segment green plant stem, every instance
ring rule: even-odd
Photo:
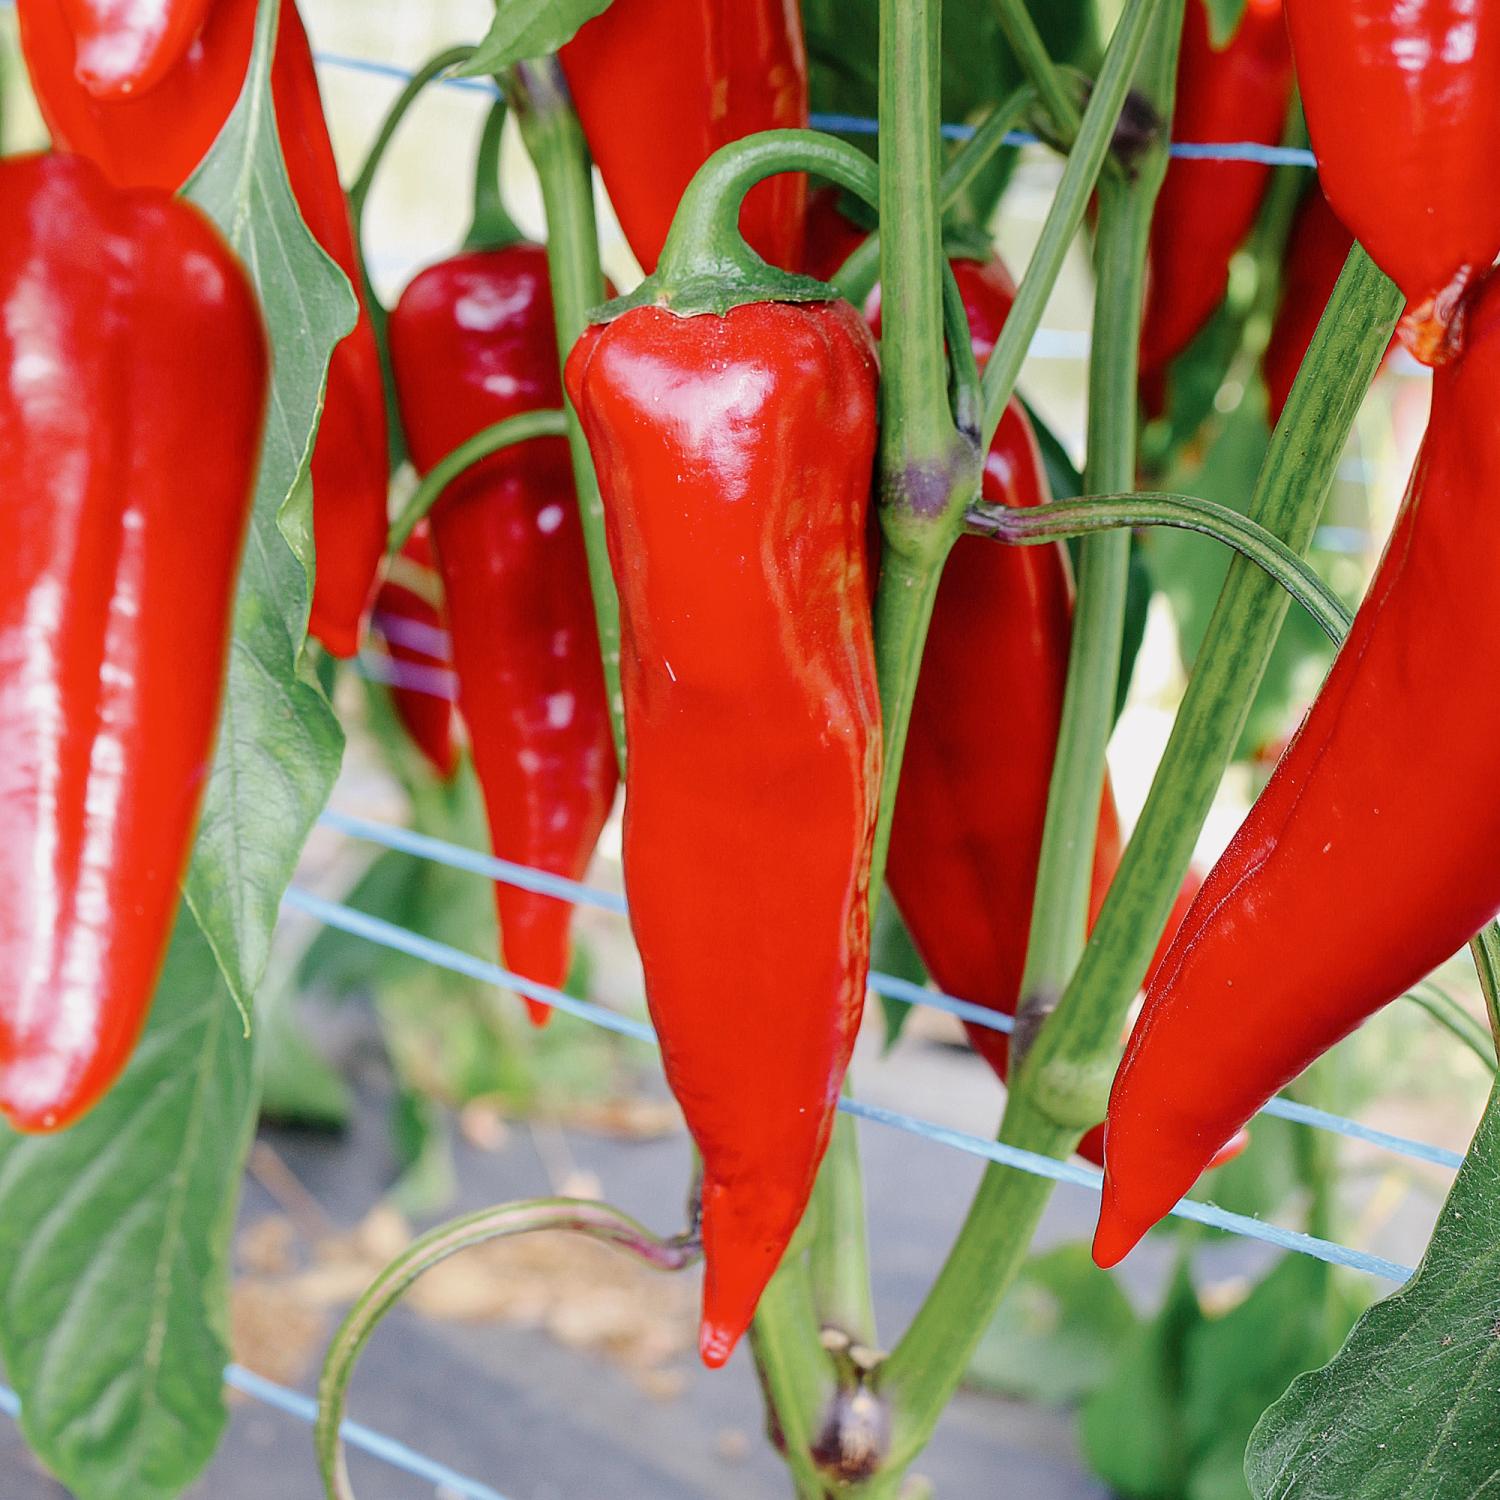
[[[547,252],[560,358],[564,361],[588,324],[589,314],[605,300],[605,285],[599,259],[592,181],[586,146],[555,57],[519,64],[503,82],[529,154],[540,178],[548,232]],[[617,759],[623,769],[626,754],[620,675],[620,628],[618,598],[609,564],[605,534],[603,504],[586,439],[570,401],[566,404],[567,430],[585,542]]]
[[[1336,645],[1343,639],[1351,617],[1340,599],[1303,559],[1278,538],[1232,508],[1194,497],[1153,492],[1140,492],[1055,501],[1026,509],[979,504],[970,509],[968,531],[1013,545],[1037,545],[1110,530],[1156,526],[1190,530],[1216,539],[1256,564],[1306,610]]]
[[[608,1204],[569,1199],[547,1199],[515,1202],[456,1219],[425,1234],[381,1271],[347,1316],[330,1345],[319,1382],[315,1444],[326,1493],[333,1500],[353,1500],[340,1433],[350,1383],[358,1357],[383,1318],[422,1274],[453,1254],[489,1241],[540,1231],[575,1232],[626,1251],[656,1269],[676,1272],[697,1261],[702,1248],[692,1236],[661,1240]]]
[[[424,477],[391,526],[387,549],[397,552],[442,493],[460,474],[501,449],[539,437],[562,436],[566,431],[564,414],[554,409],[525,413],[506,419],[479,432],[448,454]]]
[[[856,1123],[852,1117],[841,1112],[835,1119],[830,1144],[816,1182],[810,1212],[812,1232],[808,1246],[808,1266],[817,1317],[821,1327],[839,1330],[854,1344],[873,1349],[878,1341],[869,1273],[867,1223]]]
[[[388,334],[389,315],[376,295],[368,273],[363,246],[364,219],[369,196],[377,173],[399,125],[426,87],[443,73],[468,59],[474,49],[468,46],[458,46],[441,51],[421,67],[404,86],[385,116],[362,166],[348,192],[362,295],[369,314],[375,336],[386,407],[389,455],[393,471],[407,459],[404,431],[395,389]]]
[[[1047,113],[1062,146],[1066,149],[1074,142],[1080,127],[1080,114],[1063,74],[1051,57],[1024,0],[992,0],[993,7],[1007,42],[1034,87],[1040,103]]]
[[[1050,895],[1038,893],[1037,910],[1056,905],[1033,930],[1027,970],[1035,992],[1037,972],[1060,972],[1082,941],[1084,916],[1072,887],[1087,880],[1112,711],[1125,590],[1126,533],[1087,542],[1080,579],[1067,693],[1042,858]],[[1022,1263],[1050,1192],[1050,1182],[993,1167],[987,1170],[968,1216],[928,1298],[875,1380],[892,1405],[892,1470],[906,1467],[928,1440],[1000,1299]],[[1154,24],[1156,40],[1147,79],[1150,97],[1170,105],[1182,0],[1127,0],[1033,261],[984,377],[986,444],[991,438],[1113,135],[1115,123]],[[1134,479],[1136,358],[1146,237],[1152,204],[1165,169],[1165,143],[1157,139],[1139,163],[1134,181],[1100,183],[1099,281],[1091,372],[1088,487],[1107,491],[1125,491]],[[1093,1119],[1061,1123],[1014,1086],[1002,1124],[1002,1141],[1059,1158],[1072,1149]]]
[[[1500,1059],[1500,925],[1492,923],[1479,933],[1470,945],[1484,1000],[1497,1059]]]
[[[1096,81],[1045,224],[1000,337],[986,367],[982,383],[984,419],[981,431],[981,449],[988,450],[1073,240],[1078,231],[1111,146],[1117,122],[1161,0],[1126,0]]]
[[[1052,773],[1012,1055],[1014,1074],[1033,1035],[1052,1011],[1082,951],[1087,927],[1094,849],[1117,691],[1129,566],[1129,533],[1117,531],[1086,538],[1080,550],[1078,585],[1066,688]],[[1083,487],[1090,494],[1128,490],[1135,473],[1137,361],[1146,247],[1152,207],[1163,171],[1157,170],[1145,181],[1126,186],[1102,182],[1096,247],[1097,285],[1090,371],[1089,436]]]
[[[363,164],[348,190],[348,194],[357,240],[362,240],[364,212],[376,175],[394,136],[406,115],[427,86],[449,70],[467,61],[475,50],[472,46],[460,45],[443,50],[432,57],[415,72],[396,97],[383,120]]]
[[[1252,561],[1233,559],[1140,819],[1054,1020],[1043,1030],[1027,1066],[1058,1071],[1051,1092],[1065,1092],[1076,1059],[1099,1045],[1112,1047],[1146,971],[1223,773],[1230,761],[1286,613],[1289,598]],[[1249,512],[1250,518],[1300,556],[1306,554],[1356,413],[1383,354],[1400,305],[1399,293],[1357,247],[1339,281],[1262,466]]]
[[[960,201],[968,188],[1003,145],[1005,138],[1029,112],[1035,101],[1035,91],[1028,86],[1013,93],[989,114],[971,138],[960,147],[944,170],[939,185],[939,203],[945,215]],[[880,254],[880,236],[877,230],[852,252],[831,280],[840,293],[861,308],[879,278]]]

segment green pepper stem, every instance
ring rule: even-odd
[[[506,1204],[456,1219],[423,1235],[382,1270],[348,1314],[329,1347],[319,1382],[315,1445],[328,1500],[354,1500],[340,1433],[351,1379],[358,1357],[381,1321],[417,1279],[438,1263],[464,1250],[493,1240],[542,1231],[570,1231],[623,1250],[657,1270],[677,1272],[695,1263],[702,1251],[694,1236],[660,1239],[608,1204],[570,1199],[543,1199]]]
[[[388,551],[397,553],[446,488],[463,473],[486,458],[510,446],[541,437],[566,435],[565,415],[556,409],[523,413],[487,427],[453,450],[429,471],[400,511],[389,532]]]
[[[503,82],[526,146],[540,179],[548,229],[547,254],[560,360],[564,361],[589,322],[589,312],[604,300],[605,284],[600,264],[591,172],[586,145],[555,57],[516,65]],[[620,623],[618,597],[609,563],[605,533],[603,503],[586,438],[570,401],[566,403],[567,432],[582,523],[616,755],[623,770],[626,754],[620,672]]]
[[[383,120],[367,155],[348,192],[357,243],[361,243],[365,209],[376,175],[395,134],[409,111],[428,85],[453,68],[467,61],[475,50],[472,46],[460,45],[440,51],[420,67],[400,91]]]
[[[500,178],[500,161],[504,124],[509,110],[503,96],[493,106],[486,118],[476,156],[472,222],[464,241],[464,249],[471,251],[497,250],[522,242],[525,237],[505,207]]]
[[[1254,563],[1299,603],[1335,644],[1341,641],[1351,619],[1340,599],[1300,556],[1274,535],[1230,507],[1193,497],[1155,492],[1126,493],[1052,502],[1031,509],[981,505],[971,508],[968,529],[972,534],[990,536],[1008,544],[1035,545],[1112,530],[1156,526],[1190,530],[1215,538]]]

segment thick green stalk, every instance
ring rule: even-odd
[[[587,325],[589,313],[606,299],[599,257],[591,172],[585,143],[555,57],[519,64],[504,83],[541,184],[548,231],[547,251],[560,358],[564,361]],[[623,703],[620,687],[620,630],[618,598],[609,564],[605,537],[603,504],[585,436],[570,402],[565,402],[576,490],[581,515],[616,752],[622,768],[625,762]]]
[[[1288,608],[1288,596],[1247,559],[1233,559],[1143,812],[1057,1014],[1038,1039],[1026,1071],[1057,1070],[1045,1091],[1054,1099],[1068,1091],[1080,1057],[1106,1049],[1111,1057],[1131,1001],[1142,982],[1211,803],[1238,740]],[[1382,357],[1401,303],[1394,286],[1356,246],[1330,301],[1261,469],[1249,517],[1301,556],[1310,544],[1355,416]]]
[[[1029,262],[1014,305],[985,370],[982,384],[984,407],[981,447],[986,449],[993,438],[1074,237],[1079,230],[1114,138],[1116,126],[1157,10],[1163,0],[1127,0],[1103,62],[1036,249]]]
[[[1034,993],[1052,973],[1063,977],[1083,938],[1088,874],[1113,706],[1125,588],[1124,533],[1086,542],[1058,755],[1051,793],[1040,883],[1027,972]],[[996,1306],[1023,1261],[1050,1190],[1050,1183],[991,1166],[933,1289],[877,1379],[894,1412],[893,1468],[908,1464],[929,1438]],[[1098,258],[1099,278],[1091,371],[1089,488],[1111,491],[1128,490],[1134,477],[1136,431],[1134,393],[1146,240],[1152,203],[1165,171],[1165,141],[1157,140],[1138,163],[1133,181],[1102,181]],[[1047,276],[1060,261],[1083,214],[1081,165],[1090,164],[1089,182],[1097,178],[1120,108],[1154,24],[1155,40],[1145,81],[1149,97],[1169,108],[1183,0],[1146,0],[1123,11],[1032,266]],[[986,434],[996,426],[1046,298],[1033,289],[1030,269],[985,376]],[[1014,1088],[1002,1123],[1001,1140],[1049,1155],[1066,1155],[1093,1120],[1060,1124]],[[1095,111],[1113,98],[1107,119]]]
[[[854,1345],[873,1348],[878,1338],[869,1276],[867,1222],[856,1121],[842,1112],[836,1117],[830,1143],[816,1182],[809,1212],[811,1233],[808,1244],[808,1265],[817,1317],[822,1328],[839,1331]]]

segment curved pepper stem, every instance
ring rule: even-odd
[[[509,1203],[456,1219],[425,1234],[383,1269],[349,1313],[331,1343],[319,1381],[315,1443],[326,1494],[332,1500],[355,1500],[347,1469],[341,1433],[348,1388],[359,1355],[383,1318],[426,1271],[458,1252],[494,1240],[541,1231],[570,1231],[621,1249],[656,1270],[679,1271],[693,1265],[702,1254],[695,1227],[674,1238],[659,1238],[608,1204],[574,1199],[538,1199]]]
[[[429,471],[393,522],[389,534],[388,551],[397,553],[446,488],[460,475],[486,458],[507,447],[540,437],[567,435],[566,418],[560,410],[545,410],[523,413],[488,427],[455,449]]]
[[[476,158],[473,220],[463,243],[465,251],[490,251],[504,249],[523,241],[526,237],[507,210],[500,184],[500,158],[504,125],[508,114],[508,102],[502,96],[493,106],[485,121]]]

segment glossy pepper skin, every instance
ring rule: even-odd
[[[428,523],[424,520],[413,530],[390,567],[378,593],[372,624],[384,641],[391,666],[391,701],[408,736],[440,780],[449,780],[457,770],[459,757],[456,735],[449,633],[442,609],[442,586],[433,557]]]
[[[172,69],[148,91],[118,100],[96,98],[76,77],[77,42],[61,0],[16,0],[23,53],[43,116],[58,147],[91,157],[116,185],[179,188],[210,148],[242,91],[253,43],[256,0],[215,0],[201,31]],[[317,566],[309,629],[336,656],[354,655],[386,544],[388,467],[386,415],[374,329],[362,302],[357,327],[332,352],[323,414],[312,459]],[[293,0],[283,0],[272,79],[278,131],[293,193],[310,231],[356,288],[360,286],[351,222],[332,151],[307,38]]]
[[[1436,372],[1429,429],[1400,515],[1373,583],[1326,683],[1258,801],[1204,885],[1151,986],[1112,1092],[1107,1122],[1105,1190],[1094,1258],[1111,1265],[1190,1187],[1213,1150],[1310,1062],[1437,965],[1500,910],[1500,739],[1472,691],[1500,655],[1500,615],[1480,578],[1500,557],[1500,438],[1494,418],[1500,395],[1500,279],[1491,277],[1472,307],[1465,351]]]
[[[61,9],[76,39],[75,77],[95,98],[118,99],[148,91],[173,68],[201,30],[212,0],[61,0]]]
[[[1393,5],[1392,0],[1285,0],[1306,119],[1324,191],[1332,208],[1405,295],[1410,306],[1401,333],[1416,357],[1435,363],[1450,352],[1462,289],[1495,260],[1500,244],[1500,89],[1500,9],[1481,0],[1436,0]]]
[[[1231,259],[1252,230],[1270,180],[1271,168],[1257,163],[1172,159],[1154,210],[1149,246],[1148,293],[1144,310],[1140,355],[1142,379],[1149,382],[1192,342],[1225,296]],[[1188,0],[1184,16],[1172,134],[1177,143],[1252,141],[1273,146],[1281,141],[1291,100],[1294,73],[1280,0],[1249,0],[1233,39],[1220,51],[1212,46],[1204,0]]]
[[[615,798],[617,772],[581,523],[566,439],[542,437],[495,454],[453,481],[432,508],[430,523],[444,593],[458,693],[497,856],[575,880],[583,877]],[[534,244],[459,254],[419,274],[390,317],[390,341],[401,414],[413,460],[422,473],[483,428],[524,412],[562,407],[563,395],[545,250]],[[541,984],[561,988],[569,970],[571,905],[558,899],[502,883],[496,888],[503,957],[508,968]],[[533,1021],[545,1023],[551,1008],[528,1000]]]
[[[653,272],[684,188],[705,160],[722,145],[763,130],[807,127],[808,77],[799,0],[615,0],[607,11],[587,23],[559,54],[584,132],[629,245],[646,273]],[[757,186],[747,197],[740,224],[750,245],[773,264],[794,270],[802,245],[807,181],[799,174],[781,174]]]
[[[17,1129],[42,1132],[71,1124],[113,1084],[140,1034],[169,937],[216,730],[241,547],[252,501],[269,363],[258,307],[240,265],[202,214],[158,191],[117,192],[80,157],[16,157],[0,169],[0,487],[7,505],[7,542],[0,555],[0,1107]]]
[[[709,1366],[722,1365],[746,1326],[804,1211],[825,1146],[861,1012],[868,965],[868,884],[882,754],[865,539],[877,422],[877,367],[869,331],[847,303],[747,303],[722,316],[679,317],[660,307],[640,307],[586,333],[567,362],[567,387],[584,425],[604,493],[610,554],[621,601],[627,757],[624,863],[632,920],[668,1078],[703,1158],[703,1234],[707,1261],[700,1352]]]

